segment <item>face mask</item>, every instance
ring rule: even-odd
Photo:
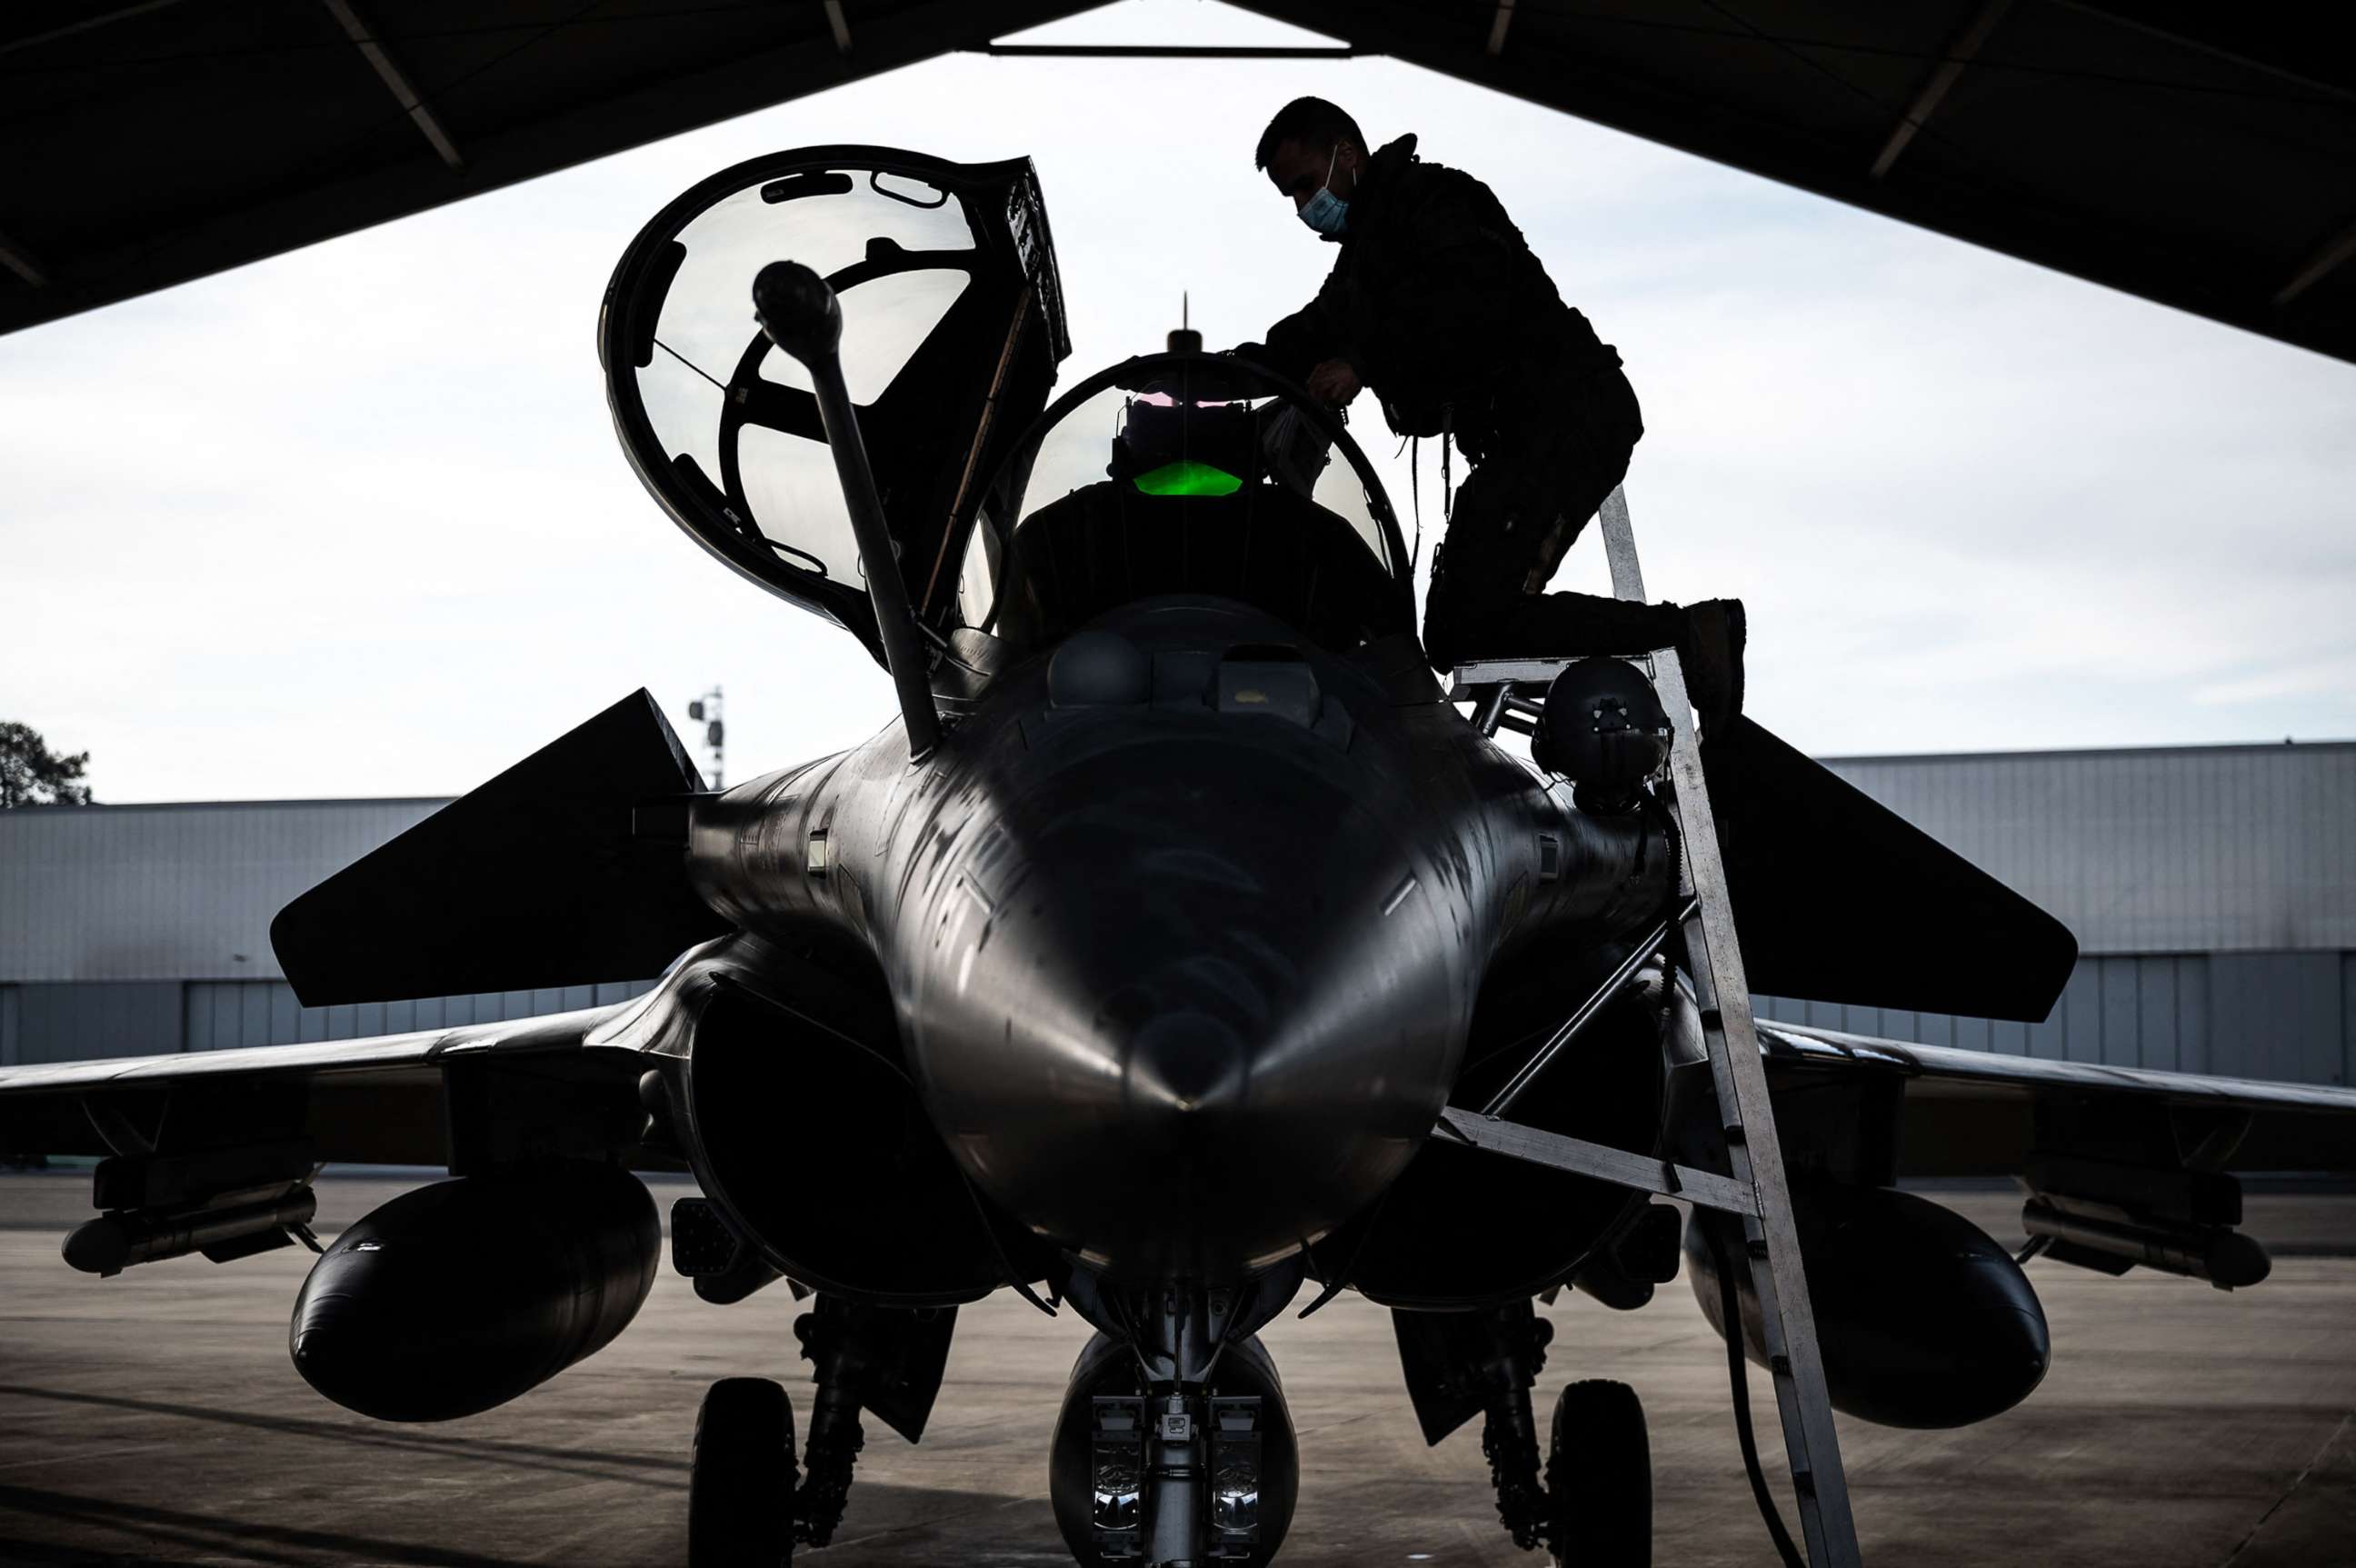
[[[1330,181],[1338,159],[1338,144],[1329,163],[1326,182],[1297,210],[1300,220],[1313,231],[1323,235],[1337,236],[1345,231],[1349,201],[1335,195],[1330,188]]]

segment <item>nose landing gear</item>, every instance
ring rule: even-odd
[[[1281,1308],[1301,1282],[1297,1271],[1213,1290],[1185,1283],[1113,1290],[1086,1273],[1075,1273],[1066,1293],[1074,1306],[1099,1329],[1076,1364],[1054,1440],[1050,1494],[1066,1543],[1084,1568],[1134,1564],[1139,1568],[1265,1568],[1287,1533],[1297,1491],[1297,1447],[1275,1368],[1254,1332]]]

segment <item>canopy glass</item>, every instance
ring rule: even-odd
[[[842,622],[881,656],[867,575],[876,564],[861,560],[806,371],[767,339],[752,313],[751,282],[771,262],[796,260],[824,276],[841,306],[841,360],[910,599],[931,625],[948,625],[953,541],[960,543],[983,477],[1042,405],[1067,344],[1043,204],[1027,161],[968,166],[884,147],[809,147],[748,162],[702,181],[659,213],[626,252],[608,294],[600,341],[617,430],[640,476],[675,519],[712,553],[778,594]]]
[[[959,609],[965,625],[991,630],[1021,648],[1050,641],[1113,606],[1164,593],[1214,594],[1251,603],[1280,616],[1317,640],[1344,646],[1407,627],[1408,592],[1397,523],[1365,458],[1333,415],[1265,371],[1226,357],[1178,352],[1134,360],[1075,388],[1013,450],[982,500],[959,580]]]

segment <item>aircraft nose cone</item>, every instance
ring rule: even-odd
[[[1072,783],[1055,774],[940,874],[948,894],[923,929],[902,995],[928,1112],[964,1168],[1001,1206],[1044,1236],[1102,1266],[1212,1276],[1277,1261],[1345,1219],[1389,1185],[1431,1127],[1454,1071],[1472,992],[1454,911],[1379,796],[1384,784],[1347,768],[1322,742],[1274,725],[1253,726],[1231,747],[1217,731],[1171,746],[1140,746]],[[1249,742],[1273,734],[1292,743],[1291,753]]]
[[[1139,1030],[1130,1046],[1125,1070],[1130,1099],[1155,1110],[1188,1114],[1235,1110],[1245,1102],[1250,1062],[1243,1038],[1225,1022],[1197,1011],[1184,1010],[1153,1016]]]

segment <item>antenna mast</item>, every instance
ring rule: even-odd
[[[1182,327],[1170,332],[1167,337],[1167,349],[1173,352],[1202,352],[1203,342],[1201,334],[1192,329],[1190,323],[1190,301],[1188,292],[1182,290]]]

